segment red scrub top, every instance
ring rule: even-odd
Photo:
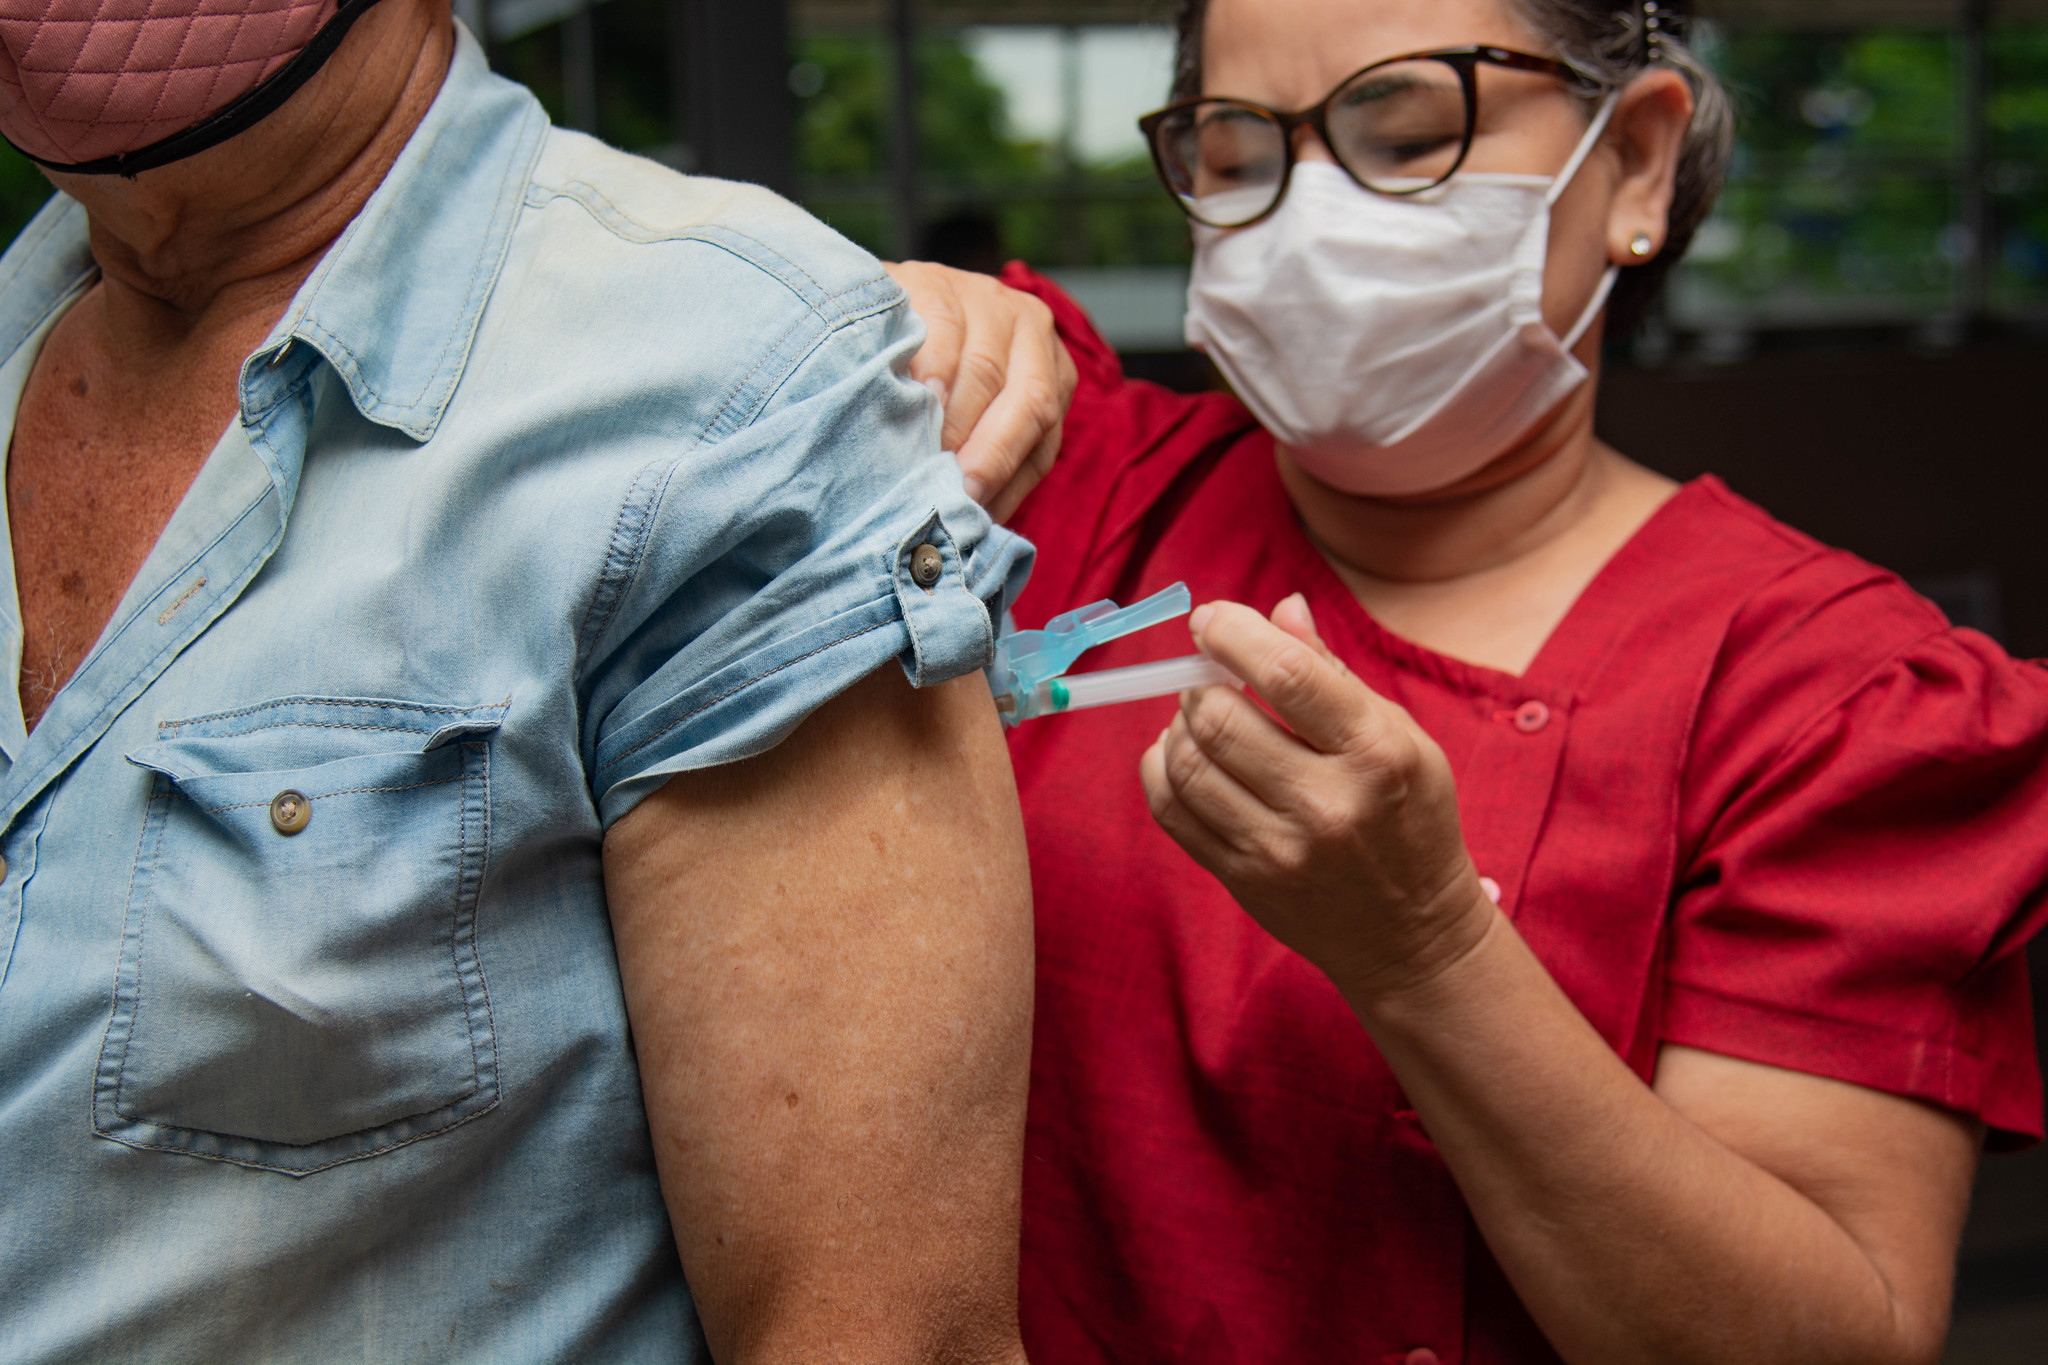
[[[1681,1044],[1923,1099],[1981,1119],[2006,1143],[2040,1137],[2043,1111],[2021,944],[2048,915],[2048,668],[2013,661],[1983,635],[1955,629],[1890,574],[1813,542],[1704,478],[1674,496],[1591,584],[1522,678],[1433,654],[1387,632],[1364,612],[1306,539],[1277,476],[1271,440],[1229,396],[1186,397],[1130,380],[1069,299],[1015,266],[1006,278],[1050,303],[1083,375],[1059,466],[1013,522],[1040,547],[1020,626],[1104,597],[1125,604],[1184,579],[1198,602],[1225,597],[1265,608],[1304,591],[1326,641],[1369,685],[1408,708],[1450,756],[1469,849],[1523,936],[1591,1023],[1647,1080],[1660,1044]],[[1555,1362],[1470,1222],[1458,1189],[1375,1048],[1327,979],[1266,935],[1149,817],[1136,766],[1175,708],[1167,699],[1028,722],[1011,739],[1031,850],[1038,923],[1038,997],[1024,1193],[1022,1307],[1027,1350],[1044,1365],[1091,1363]],[[1189,653],[1184,627],[1130,637],[1085,658],[1083,672]]]

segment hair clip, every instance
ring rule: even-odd
[[[1644,39],[1645,60],[1654,62],[1665,58],[1664,45],[1665,41],[1663,12],[1658,0],[1642,0],[1641,11]]]

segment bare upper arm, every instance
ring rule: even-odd
[[[716,1359],[885,1361],[1018,1359],[1015,1311],[1018,1200],[1031,1012],[1032,923],[1021,824],[1008,758],[985,686],[978,677],[915,692],[891,665],[826,705],[776,750],[738,765],[678,776],[614,826],[604,846],[607,890],[657,1159],[684,1266]]]
[[[1937,1107],[1851,1084],[1683,1047],[1666,1046],[1661,1052],[1653,1088],[1674,1109],[1731,1150],[1787,1184],[1831,1216],[1862,1249],[1892,1291],[1893,1304],[1937,1351],[1945,1334],[1956,1254],[1983,1136],[1982,1125]]]

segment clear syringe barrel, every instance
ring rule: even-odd
[[[1174,695],[1191,688],[1221,684],[1237,684],[1236,676],[1205,656],[1194,655],[1160,662],[1053,679],[1042,686],[1046,701],[1045,715]]]

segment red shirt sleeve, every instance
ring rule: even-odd
[[[1739,617],[1701,714],[1686,789],[1681,870],[1669,948],[1664,1041],[1827,1076],[1932,1103],[1982,1119],[2005,1146],[2042,1136],[2042,1099],[2023,946],[2048,918],[2048,667],[2014,660],[1984,636],[1954,629],[1893,577],[1838,552],[1821,552],[1759,595]]]
[[[1142,549],[1148,528],[1161,534],[1185,501],[1178,491],[1238,441],[1257,433],[1256,421],[1228,394],[1185,395],[1125,376],[1114,349],[1098,334],[1082,309],[1058,287],[1020,262],[1011,262],[1001,276],[1005,284],[1038,297],[1051,308],[1060,337],[1076,364],[1080,379],[1066,422],[1061,454],[1053,470],[1023,504],[1008,525],[1040,549],[1032,579],[1015,612],[1021,625],[1036,627],[1052,615],[1083,604],[1076,596],[1082,576],[1101,582],[1102,555],[1117,555],[1127,562]]]

